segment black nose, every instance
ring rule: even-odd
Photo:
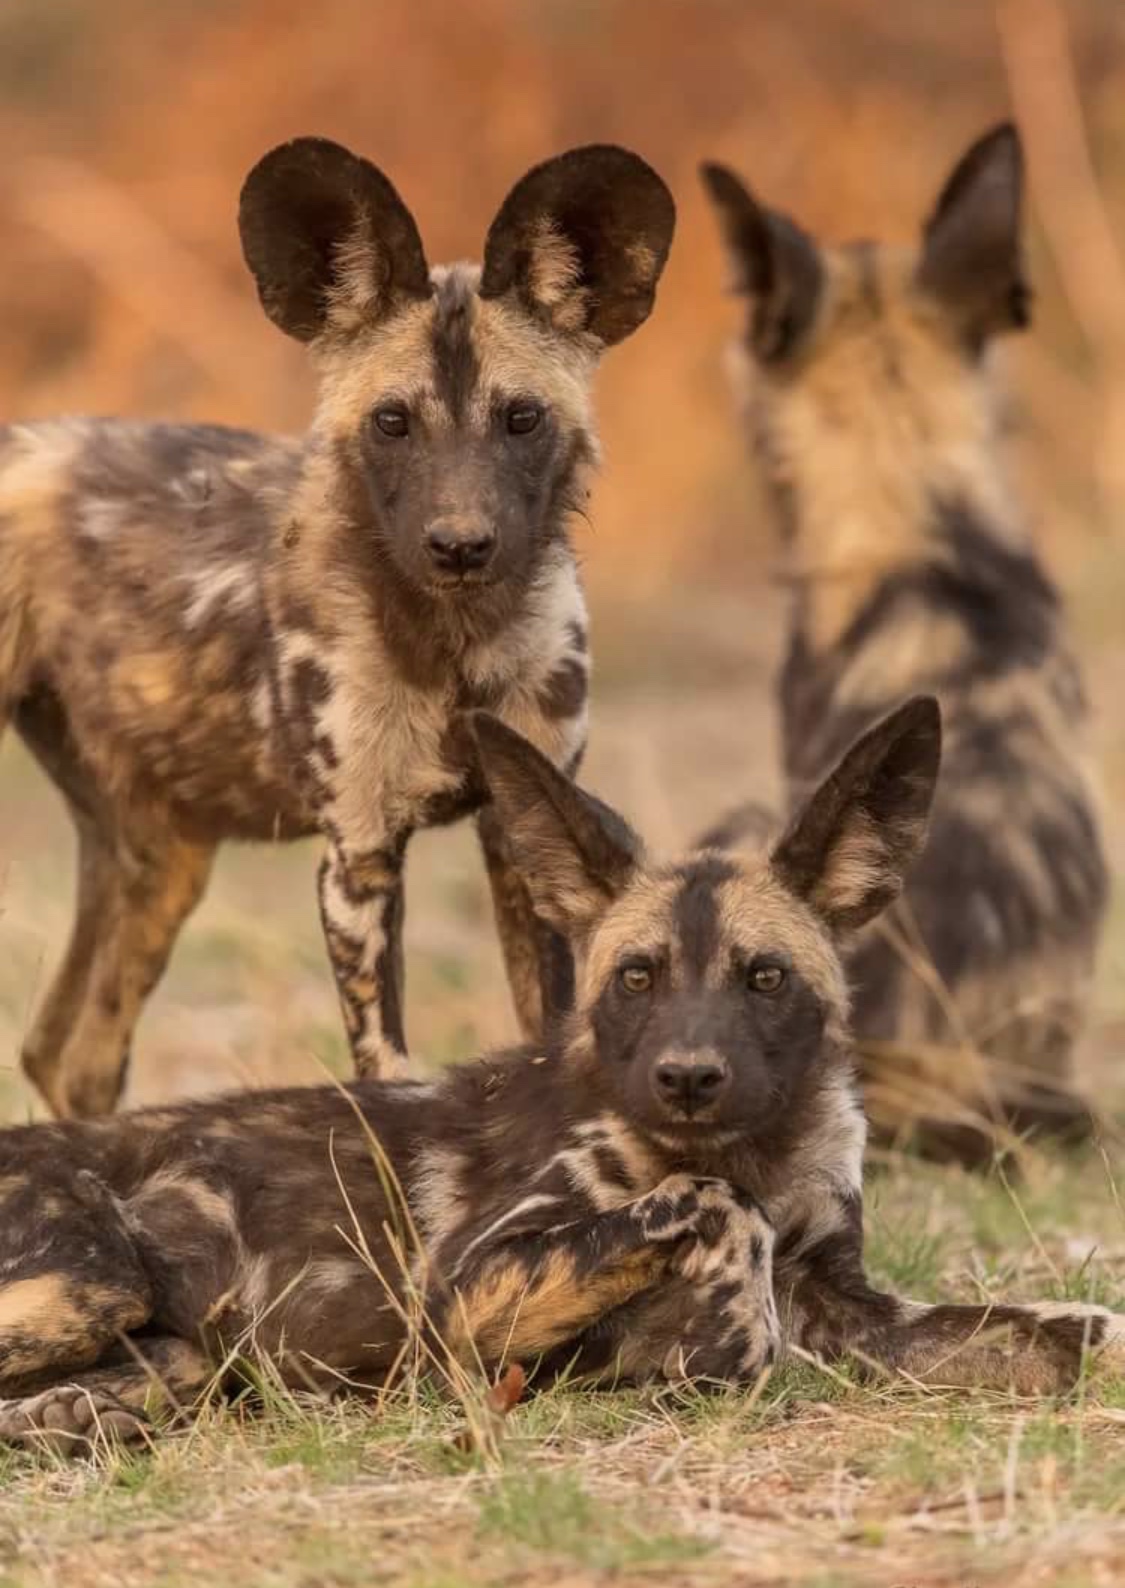
[[[479,571],[487,566],[493,555],[496,543],[495,531],[486,524],[478,521],[469,523],[453,520],[437,520],[429,525],[425,532],[424,541],[432,562],[441,572],[462,573]]]
[[[654,1078],[657,1094],[662,1102],[689,1112],[712,1105],[722,1093],[728,1078],[727,1067],[718,1061],[690,1063],[666,1059],[656,1067]]]

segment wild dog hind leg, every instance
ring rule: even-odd
[[[162,976],[181,927],[202,895],[213,861],[214,847],[186,842],[163,828],[124,833],[114,850],[115,877],[107,887],[103,869],[98,876],[99,895],[107,907],[97,920],[97,938],[79,1009],[55,1064],[43,1064],[44,1089],[55,1111],[65,1117],[88,1117],[112,1111],[123,1087],[134,1028],[146,1000]]]
[[[50,1127],[34,1127],[29,1131],[10,1132],[0,1144],[0,1396],[16,1394],[97,1363],[121,1335],[140,1328],[151,1316],[153,1300],[148,1273],[117,1201],[92,1171],[67,1164],[69,1142]]]
[[[49,1448],[61,1454],[83,1454],[100,1442],[139,1443],[152,1439],[154,1419],[192,1412],[200,1394],[214,1380],[215,1369],[202,1348],[173,1336],[144,1336],[113,1353],[114,1360],[70,1376],[34,1393],[0,1402],[0,1441],[36,1448]]]
[[[62,1051],[86,998],[89,977],[102,933],[114,915],[117,868],[112,846],[98,823],[69,802],[78,840],[76,910],[68,947],[22,1047],[21,1064],[26,1076],[56,1112],[64,1111],[62,1098],[56,1099]]]
[[[477,1361],[490,1368],[507,1359],[526,1362],[581,1349],[582,1336],[615,1311],[675,1273],[682,1273],[719,1308],[727,1309],[714,1335],[699,1327],[698,1349],[714,1364],[718,1351],[740,1360],[757,1349],[753,1341],[772,1330],[768,1310],[759,1315],[725,1289],[739,1237],[750,1239],[753,1214],[733,1205],[729,1189],[721,1183],[675,1173],[643,1197],[618,1208],[567,1220],[554,1198],[530,1196],[522,1214],[520,1204],[470,1241],[442,1273],[443,1292],[429,1309],[435,1333],[453,1355],[463,1362]]]
[[[850,1360],[866,1373],[882,1373],[940,1386],[988,1388],[1025,1396],[1055,1395],[1071,1390],[1079,1378],[1088,1354],[1118,1372],[1125,1368],[1125,1319],[1101,1307],[1072,1302],[931,1304],[913,1302],[873,1289],[864,1275],[860,1246],[853,1239],[828,1237],[800,1263],[800,1274],[782,1304],[783,1322],[801,1349],[828,1360]]]

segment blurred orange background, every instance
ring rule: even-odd
[[[702,583],[722,581],[740,546],[766,537],[722,369],[722,346],[740,314],[722,294],[722,259],[694,170],[703,156],[735,163],[762,194],[824,235],[911,236],[964,144],[1016,106],[1029,143],[1033,189],[1032,264],[1038,290],[1036,332],[1011,348],[1035,512],[1064,565],[1112,527],[1125,500],[1125,428],[1118,419],[1125,302],[1114,293],[1112,227],[1125,237],[1125,12],[1120,0],[1013,0],[996,8],[982,0],[690,0],[324,0],[316,7],[279,0],[6,0],[0,7],[0,119],[7,153],[0,218],[0,411],[7,418],[76,410],[215,419],[285,429],[303,425],[313,391],[302,353],[265,322],[239,255],[234,209],[243,174],[267,147],[299,132],[330,134],[380,163],[416,212],[432,262],[475,255],[504,192],[529,164],[572,143],[614,139],[638,149],[666,176],[680,203],[679,232],[653,321],[607,360],[599,395],[608,462],[582,543],[595,589],[653,596],[688,572]],[[1089,145],[1093,181],[1076,187],[1066,139]]]
[[[723,292],[723,259],[695,169],[705,156],[734,163],[765,198],[824,236],[913,237],[957,157],[985,127],[1014,112],[1026,138],[1030,175],[1029,247],[1037,300],[1032,334],[1007,339],[1009,441],[1034,526],[1068,594],[1072,627],[1090,684],[1114,871],[1125,876],[1125,557],[1125,0],[583,0],[322,0],[319,6],[257,0],[0,0],[0,259],[0,418],[90,410],[299,429],[310,412],[314,385],[302,349],[267,324],[240,256],[234,216],[243,175],[267,148],[295,134],[319,132],[347,143],[382,165],[416,212],[432,263],[476,254],[503,195],[529,165],[573,143],[613,139],[638,149],[664,174],[680,203],[679,231],[651,323],[608,357],[598,385],[606,459],[590,517],[576,532],[593,597],[596,688],[588,778],[659,847],[677,845],[738,799],[778,797],[772,675],[783,646],[784,590],[772,579],[773,543],[729,393],[722,352],[742,313]],[[345,1069],[349,1065],[314,904],[312,850],[229,846],[141,1026],[131,1101]],[[512,1018],[473,834],[465,824],[412,846],[407,922],[410,1045],[432,1063],[511,1038]],[[20,1041],[70,926],[73,846],[59,803],[11,733],[0,746],[0,1116],[33,1106],[16,1073]],[[1117,1075],[1125,1031],[1125,889],[1117,887],[1101,963],[1092,1045]]]

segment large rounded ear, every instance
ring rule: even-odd
[[[481,768],[507,844],[510,860],[528,888],[536,914],[566,936],[587,930],[629,883],[641,854],[641,843],[625,821],[609,807],[579,788],[523,737],[487,713],[476,712],[469,719]]]
[[[815,320],[823,286],[824,268],[816,243],[788,215],[761,206],[738,176],[726,166],[708,162],[700,167],[702,182],[716,209],[731,270],[732,289],[752,299],[750,343],[754,354],[764,364],[781,361],[797,348]]]
[[[1021,231],[1024,162],[1018,130],[1010,123],[1002,123],[973,144],[950,175],[925,226],[921,256],[916,277],[918,284],[937,297],[954,317],[964,337],[975,350],[992,334],[1027,326],[1030,320],[1031,291],[1025,276]]]
[[[771,867],[791,891],[809,903],[836,933],[858,928],[879,913],[901,892],[906,871],[924,843],[940,763],[941,719],[936,698],[916,696],[861,736],[803,808],[772,852]]]
[[[635,331],[649,316],[673,236],[676,206],[663,180],[637,155],[613,145],[595,145],[572,150],[530,170],[509,193],[491,226],[485,243],[480,292],[483,299],[511,295],[530,313],[561,335],[588,333],[605,345],[616,343]]]
[[[430,292],[428,268],[415,220],[387,178],[371,163],[330,140],[306,136],[277,147],[262,158],[247,176],[240,198],[239,225],[243,251],[267,316],[286,333],[307,343],[330,328],[345,331],[378,322],[412,300],[424,299]]]

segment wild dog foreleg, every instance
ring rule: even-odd
[[[1125,1365],[1125,1320],[1101,1307],[1078,1303],[976,1304],[928,1304],[913,1302],[873,1289],[864,1275],[860,1248],[851,1235],[829,1237],[803,1259],[800,1274],[789,1295],[789,1321],[795,1342],[821,1359],[850,1360],[867,1373],[886,1373],[939,1386],[994,1388],[1027,1397],[1067,1392],[1078,1381],[1087,1352],[1119,1370]]]
[[[747,1194],[728,1187],[711,1188],[707,1205],[692,1242],[676,1261],[677,1282],[668,1295],[655,1298],[640,1328],[623,1342],[620,1367],[630,1377],[641,1377],[659,1353],[659,1367],[664,1377],[721,1382],[752,1382],[774,1362],[780,1345],[780,1326],[774,1295],[772,1266],[775,1232],[761,1207]]]
[[[759,1309],[746,1293],[745,1274],[750,1242],[757,1234],[768,1266],[767,1228],[758,1213],[738,1203],[725,1183],[673,1174],[647,1195],[622,1207],[530,1230],[515,1219],[497,1219],[493,1230],[477,1236],[453,1264],[441,1302],[432,1312],[437,1333],[457,1357],[493,1365],[505,1357],[528,1362],[572,1349],[581,1359],[584,1334],[671,1274],[681,1277],[695,1305],[679,1314],[676,1335],[658,1342],[662,1361],[671,1346],[687,1348],[677,1366],[695,1374],[760,1360],[766,1343],[776,1339],[777,1327],[772,1305]],[[533,1211],[543,1220],[561,1210],[548,1202]]]
[[[404,986],[402,935],[404,910],[403,873],[407,833],[399,831],[374,846],[355,848],[340,836],[333,836],[319,869],[318,888],[323,928],[358,1073],[367,1077],[395,1074],[405,1060],[406,1048],[402,1007]]]
[[[655,1378],[686,1379],[715,1383],[752,1382],[776,1360],[781,1334],[773,1287],[772,1261],[775,1233],[766,1215],[751,1196],[714,1181],[702,1193],[703,1207],[692,1237],[683,1242],[659,1287],[640,1296],[594,1324],[575,1346],[565,1347],[544,1367],[611,1382],[641,1382]]]

